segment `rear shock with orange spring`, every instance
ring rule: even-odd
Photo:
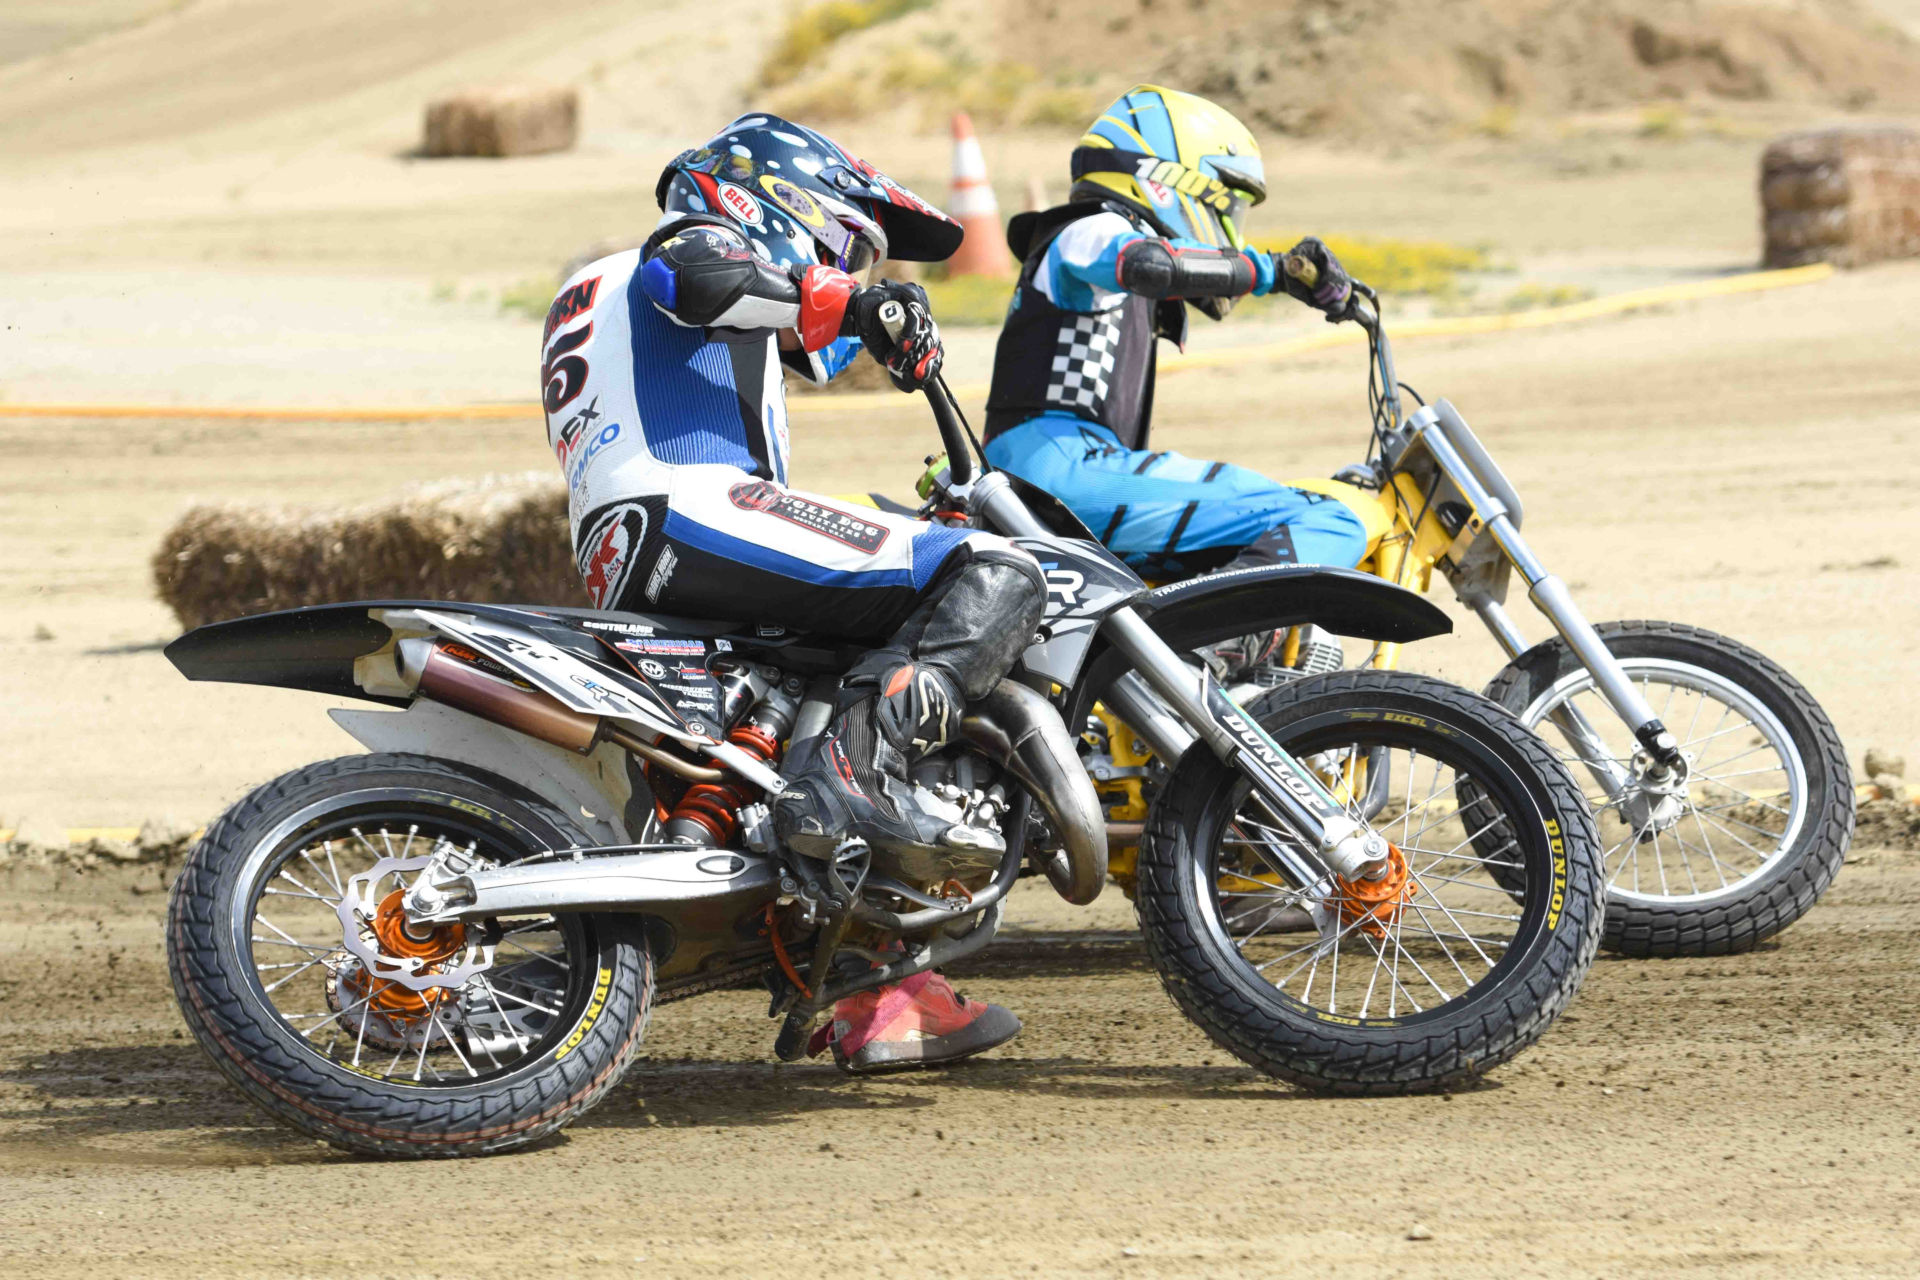
[[[698,783],[689,787],[670,813],[665,829],[668,840],[705,845],[725,845],[738,831],[738,810],[756,798],[757,790],[742,779],[730,778],[720,783]],[[737,727],[728,734],[727,741],[760,761],[775,764],[780,754],[780,743],[757,724],[750,721]]]
[[[758,790],[741,778],[731,777],[719,783],[699,783],[689,787],[671,811],[664,829],[667,840],[698,845],[726,845],[739,831],[738,810],[758,798]],[[779,762],[784,736],[792,724],[797,707],[798,681],[788,680],[794,688],[774,687],[754,705],[750,713],[727,734],[727,741],[755,759],[774,766]]]

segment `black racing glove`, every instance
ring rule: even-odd
[[[1331,319],[1344,318],[1352,293],[1350,277],[1335,255],[1317,238],[1307,237],[1275,262],[1276,271],[1291,296],[1324,312]]]
[[[858,336],[868,351],[886,368],[895,386],[906,393],[921,390],[941,372],[944,353],[938,326],[932,319],[925,290],[917,284],[883,280],[880,284],[857,289],[848,305],[842,333]],[[906,315],[897,340],[882,324],[878,315],[883,305],[890,301],[900,303]]]

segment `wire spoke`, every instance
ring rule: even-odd
[[[517,995],[496,985],[493,989],[497,997],[502,997],[514,1003],[540,1012],[550,1016],[557,1015],[560,1011],[560,1007],[544,1005]],[[501,980],[505,980],[504,975],[496,975]]]
[[[533,959],[553,966],[566,973],[571,973],[573,966],[554,959],[551,955],[533,950],[507,937],[503,937],[502,942]]]
[[[473,1067],[454,1041],[451,1031],[439,1017],[438,1008],[429,1006],[429,1037],[433,1026],[437,1023],[440,1027],[442,1038],[466,1071],[469,1077],[477,1077],[479,1073]]]
[[[311,892],[298,892],[279,889],[269,887],[262,890],[263,895],[284,896],[311,899],[330,906],[337,905],[337,899],[330,899]]]
[[[332,1024],[341,1017],[371,1002],[371,992],[351,1005],[344,1006],[325,1015],[324,1020],[304,1029],[296,1028],[303,1037],[310,1039],[315,1032]],[[323,1016],[318,1013],[303,1015],[282,1015],[288,1018],[317,1018]]]
[[[322,956],[307,961],[291,972],[264,987],[263,992],[269,994],[293,980],[316,965],[323,964],[328,957]]]
[[[1695,813],[1726,835],[1765,861],[1767,856],[1756,847],[1725,826],[1708,811],[1695,808]]]

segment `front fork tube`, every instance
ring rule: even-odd
[[[1632,771],[1614,757],[1599,734],[1581,710],[1568,700],[1547,713],[1549,720],[1561,731],[1595,782],[1609,795],[1618,795],[1632,783]],[[1467,601],[1511,658],[1518,657],[1529,646],[1500,603],[1485,595]]]
[[[1116,681],[1109,703],[1171,765],[1198,734],[1223,761],[1239,765],[1281,825],[1317,846],[1312,852],[1278,840],[1259,842],[1278,869],[1303,890],[1323,884],[1328,872],[1351,879],[1379,879],[1390,865],[1387,842],[1351,817],[1341,804],[1215,685],[1210,670],[1196,671],[1162,640],[1132,607],[1124,607],[1103,618],[1100,631],[1135,664],[1136,671]],[[1044,535],[1049,532],[996,472],[975,480],[967,505],[991,527],[1011,535]],[[1165,703],[1156,708],[1153,692]]]
[[[1531,601],[1550,621],[1589,673],[1602,697],[1631,730],[1652,761],[1651,777],[1659,781],[1684,764],[1676,741],[1578,607],[1564,583],[1544,568],[1504,511],[1487,520],[1486,529],[1528,584]],[[1610,759],[1592,726],[1569,706],[1566,719],[1556,713],[1553,720],[1571,738],[1589,764]],[[1497,602],[1481,599],[1469,602],[1512,656],[1517,656],[1524,642]]]
[[[1177,760],[1179,752],[1161,752],[1181,745],[1171,717],[1154,707],[1148,688],[1185,723],[1189,745],[1194,731],[1221,760],[1237,765],[1249,776],[1261,798],[1286,828],[1313,840],[1315,858],[1285,842],[1261,841],[1281,870],[1301,888],[1322,883],[1327,871],[1350,880],[1379,877],[1388,865],[1388,844],[1353,818],[1317,779],[1266,735],[1252,719],[1217,686],[1209,670],[1189,667],[1130,606],[1106,616],[1101,632],[1135,664],[1136,671],[1118,679],[1105,700],[1168,761]]]

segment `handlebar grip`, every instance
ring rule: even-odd
[[[875,316],[891,340],[898,342],[904,330],[906,322],[906,312],[904,307],[899,301],[891,299],[881,304]]]
[[[1316,287],[1319,281],[1319,270],[1311,260],[1301,255],[1290,253],[1284,256],[1283,265],[1287,275],[1310,289]]]
[[[924,389],[938,426],[949,458],[949,473],[954,483],[963,484],[971,480],[974,468],[966,434],[960,423],[955,402],[943,379],[937,375]],[[878,308],[875,316],[890,339],[897,343],[904,331],[907,317],[906,309],[898,300],[889,299]]]

